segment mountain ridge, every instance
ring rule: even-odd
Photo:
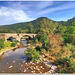
[[[24,22],[16,23],[8,25],[2,25],[1,24],[0,29],[6,29],[17,30],[18,28],[27,29],[27,25],[30,23],[32,23],[33,27],[33,28],[37,28],[41,20],[45,18],[46,19],[48,19],[54,22],[56,22],[65,26],[70,25],[72,25],[72,22],[75,22],[75,17],[71,18],[73,19],[69,19],[66,21],[55,21],[50,19],[46,17],[40,17],[32,21],[28,22]]]

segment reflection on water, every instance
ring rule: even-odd
[[[6,73],[10,73],[8,72],[13,73],[20,72],[19,68],[19,64],[23,62],[25,60],[27,60],[27,58],[25,54],[24,53],[24,52],[26,48],[18,48],[18,49],[7,51],[9,52],[3,53],[0,57],[0,73],[5,72]],[[23,41],[20,43],[25,44],[27,42],[24,41],[23,43]],[[13,67],[12,68],[12,69],[9,68]]]
[[[23,41],[22,39],[21,42],[25,47],[27,44],[27,40]]]

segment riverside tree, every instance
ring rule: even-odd
[[[4,49],[4,40],[2,39],[0,39],[0,51],[3,47]]]
[[[28,29],[28,33],[33,33],[33,27],[32,23],[29,23],[27,29]]]
[[[40,52],[35,50],[37,49],[34,49],[31,45],[30,49],[26,49],[25,52],[26,56],[32,61],[38,61],[40,57],[39,53]]]

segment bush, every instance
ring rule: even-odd
[[[15,47],[17,45],[17,41],[15,41],[11,43],[11,47]]]
[[[37,52],[38,50],[41,54],[41,50],[40,46],[38,46],[35,48]]]
[[[75,50],[75,46],[74,45],[70,43],[66,43],[67,48],[71,51],[74,52]]]
[[[75,34],[73,34],[69,36],[70,41],[74,46],[75,44]]]
[[[60,58],[56,61],[53,63],[57,65],[59,70],[57,71],[60,73],[71,73],[75,72],[75,59],[68,56],[64,58],[65,59]]]
[[[26,49],[25,52],[26,56],[32,61],[38,61],[40,57],[38,50],[37,52],[36,49],[34,49],[31,45],[30,49]]]
[[[59,57],[54,63],[54,64],[59,65],[64,65],[63,60],[63,59]]]
[[[64,35],[63,36],[65,43],[69,43],[70,42],[69,38],[70,34],[67,33]]]
[[[74,72],[75,72],[75,58],[72,58],[70,63],[71,71]]]
[[[11,46],[11,42],[9,41],[8,41],[4,43],[5,47],[10,47]]]
[[[2,39],[0,39],[0,51],[3,47],[4,49],[4,40]]]
[[[38,39],[36,39],[35,42],[37,45],[39,43]]]

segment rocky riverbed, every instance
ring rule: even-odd
[[[41,74],[56,74],[57,72],[57,67],[49,62],[45,61],[33,62],[29,61],[31,62],[22,61],[24,62],[22,64],[18,64],[20,65],[20,69],[21,73],[31,73],[29,74],[33,73],[31,74],[38,74],[36,73]]]

